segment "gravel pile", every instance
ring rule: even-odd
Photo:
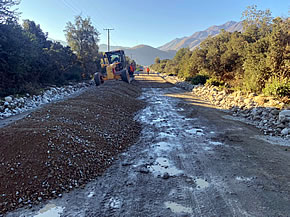
[[[99,87],[93,87],[76,97],[47,105],[33,112],[28,116],[0,130],[0,139],[1,143],[0,150],[0,214],[23,206],[32,207],[32,204],[40,203],[51,198],[61,197],[63,193],[77,187],[82,187],[86,183],[102,173],[113,161],[118,156],[116,155],[137,141],[141,128],[134,119],[135,113],[145,105],[138,98],[142,90],[136,85],[117,81],[110,81]]]
[[[74,94],[80,93],[87,89],[87,87],[91,85],[87,83],[77,83],[79,84],[65,86],[63,87],[51,87],[44,91],[39,95],[34,95],[30,96],[29,94],[26,94],[26,96],[22,97],[7,96],[2,100],[0,100],[0,119],[2,119],[33,109],[45,104],[66,98],[67,97]]]

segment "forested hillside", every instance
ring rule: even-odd
[[[150,67],[159,72],[176,75],[181,78],[183,78],[196,84],[205,82],[219,86],[226,86],[250,92],[263,93],[267,95],[286,97],[290,95],[290,19],[277,17],[273,19],[269,10],[264,11],[258,10],[256,6],[249,6],[243,13],[243,24],[244,32],[229,32],[223,31],[218,35],[214,37],[209,37],[201,43],[199,47],[191,51],[187,48],[180,49],[172,60],[165,60],[155,59],[155,63]]]
[[[76,16],[75,23],[68,22],[65,32],[69,46],[65,47],[58,42],[54,42],[47,39],[47,33],[43,32],[39,25],[30,20],[24,20],[22,26],[18,22],[18,15],[17,11],[10,9],[18,5],[20,1],[10,0],[0,0],[0,97],[12,94],[34,93],[34,91],[49,85],[62,85],[70,81],[78,81],[82,79],[86,79],[99,68],[98,47],[97,43],[99,34],[96,29],[92,26],[89,18],[85,19]]]

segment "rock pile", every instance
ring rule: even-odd
[[[223,109],[231,111],[234,116],[240,117],[246,119],[248,123],[249,123],[259,128],[263,131],[265,135],[271,135],[288,136],[290,133],[290,110],[287,110],[287,105],[272,97],[268,97],[261,95],[256,95],[252,93],[247,95],[243,95],[240,91],[236,92],[230,93],[225,90],[219,91],[216,87],[212,86],[194,86],[196,87],[191,91],[196,95],[211,102],[213,104]]]
[[[0,119],[6,118],[32,109],[44,104],[58,100],[60,100],[71,95],[76,93],[80,93],[87,88],[90,84],[86,83],[77,83],[79,84],[65,86],[63,87],[53,87],[49,88],[39,95],[32,95],[26,94],[26,96],[22,97],[18,97],[8,96],[3,99],[5,100],[0,100]]]
[[[176,86],[189,91],[193,91],[192,90],[195,86],[188,82],[182,80],[175,76],[169,76],[165,74],[160,74],[159,72],[159,76],[160,76],[165,80],[170,83],[175,84]]]
[[[231,93],[227,90],[218,90],[218,88],[213,86],[193,85],[187,82],[181,80],[176,77],[172,78],[171,76],[162,75],[163,78],[169,82],[174,84],[179,87],[192,92],[195,95],[205,100],[210,101],[214,105],[218,107],[227,111],[231,112],[233,116],[238,117],[242,120],[248,123],[257,127],[263,131],[265,135],[273,135],[285,137],[290,137],[290,107],[284,103],[278,100],[273,97],[268,97],[261,95],[257,95],[253,93],[246,95],[239,91]]]
[[[183,81],[179,81],[176,83],[176,87],[177,86],[188,91],[192,91],[195,86],[196,85],[193,85],[188,82]]]

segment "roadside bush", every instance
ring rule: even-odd
[[[220,81],[219,79],[212,77],[214,78],[211,78],[206,81],[206,85],[210,86],[214,86],[218,87],[223,86],[225,85],[224,81]]]
[[[209,76],[205,75],[196,75],[196,76],[192,78],[188,78],[191,82],[193,85],[197,85],[200,84],[204,85],[207,81],[209,78]]]
[[[192,82],[193,77],[189,77],[185,78],[185,81],[190,82]]]
[[[76,81],[80,81],[81,79],[81,73],[82,71],[80,67],[81,66],[75,65],[73,66],[72,66],[70,70],[69,71],[69,72],[64,73],[64,76],[66,80]]]
[[[280,79],[276,77],[269,79],[269,81],[265,84],[265,88],[263,89],[263,93],[268,96],[276,96],[283,97],[287,96],[290,97],[290,80],[286,79]]]

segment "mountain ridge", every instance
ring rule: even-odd
[[[126,56],[127,56],[135,60],[138,64],[147,66],[153,64],[156,57],[158,57],[161,59],[170,59],[174,57],[176,53],[176,51],[162,51],[157,48],[155,48],[151,46],[143,44],[142,44],[132,47],[114,46],[110,46],[110,50],[124,50]],[[99,51],[104,52],[108,51],[107,50],[107,46],[106,44],[102,44],[100,45],[99,46]]]
[[[133,58],[138,64],[145,65],[150,65],[154,63],[154,59],[157,57],[159,57],[161,59],[171,59],[175,56],[176,52],[177,51],[164,51],[160,50],[157,48],[152,47],[148,45],[138,45],[131,48],[125,49],[124,50],[126,55]]]
[[[227,22],[221,25],[215,25],[211,26],[205,30],[196,32],[192,34],[193,35],[187,37],[177,38],[157,48],[164,51],[174,50],[176,51],[182,48],[189,48],[192,50],[198,46],[205,39],[209,36],[214,36],[220,33],[220,32],[223,28],[226,31],[232,32],[237,31],[242,31],[242,22],[230,21]]]
[[[110,46],[110,50],[122,50],[127,49],[130,47],[120,46]],[[107,44],[100,44],[99,47],[99,51],[102,52],[107,52]]]

